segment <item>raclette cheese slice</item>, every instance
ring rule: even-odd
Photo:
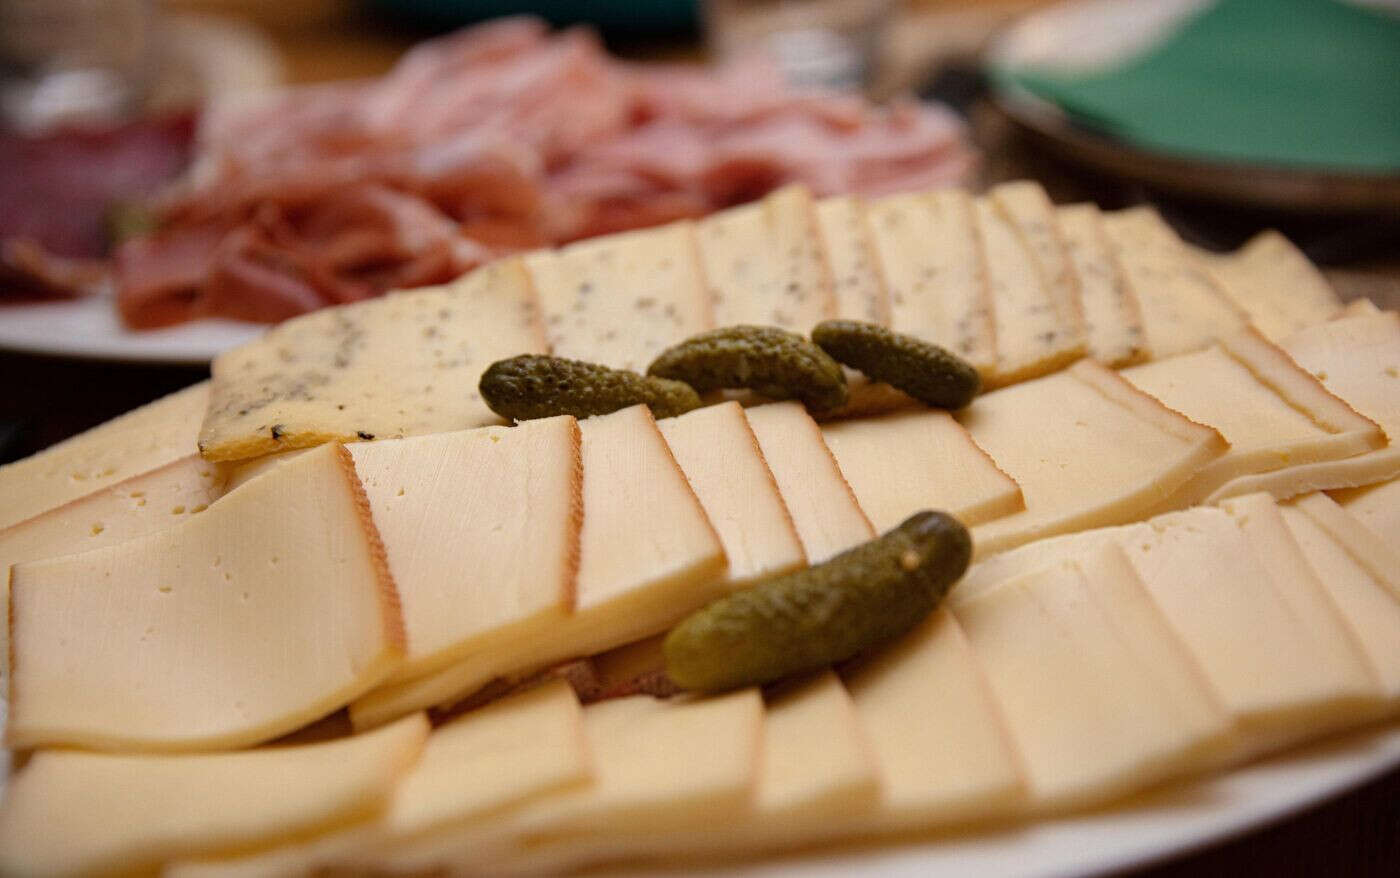
[[[29,876],[146,873],[168,860],[228,853],[268,845],[369,816],[384,806],[395,784],[418,758],[428,734],[427,718],[417,715],[369,733],[327,742],[222,753],[167,755],[105,754],[66,750],[40,750],[10,783],[0,814],[0,873]]]
[[[827,423],[821,431],[863,510],[877,530],[884,533],[918,511],[930,509],[948,512],[969,527],[1025,509],[1019,486],[975,444],[965,429],[946,412],[923,409],[875,417]]]
[[[1400,537],[1400,479],[1393,479],[1376,485],[1330,492],[1334,500],[1378,537],[1391,542]]]
[[[531,420],[513,428],[494,427],[348,446],[369,500],[372,517],[384,543],[389,568],[398,590],[408,641],[407,654],[394,679],[409,679],[449,664],[467,654],[491,649],[505,642],[548,638],[550,629],[571,612],[582,514],[582,470],[578,424],[571,416]]]
[[[836,318],[888,325],[890,321],[889,297],[875,259],[874,246],[867,226],[865,204],[856,196],[840,196],[821,199],[816,205],[818,226],[832,276],[836,300]]]
[[[1258,233],[1236,252],[1225,254],[1202,253],[1202,257],[1209,270],[1221,283],[1229,298],[1247,313],[1251,322],[1268,338],[1277,341],[1299,330],[1335,318],[1342,308],[1336,294],[1321,273],[1289,239],[1275,230]]]
[[[1147,355],[1140,308],[1124,273],[1103,232],[1100,212],[1096,204],[1086,203],[1059,207],[1055,214],[1078,286],[1084,317],[1088,354],[1104,364],[1116,367],[1142,361]]]
[[[248,482],[180,525],[86,553],[15,566],[12,577],[12,667],[7,744],[14,748],[67,745],[107,749],[194,750],[245,746],[278,737],[337,709],[384,679],[403,655],[404,637],[397,597],[364,496],[345,448],[332,443],[289,463],[268,477]]]

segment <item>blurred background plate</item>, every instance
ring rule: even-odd
[[[98,359],[118,362],[181,365],[205,365],[221,352],[255,338],[266,330],[266,326],[226,320],[202,320],[162,329],[134,331],[123,326],[110,297],[100,295],[72,301],[31,303],[0,306],[0,350],[85,359]]]

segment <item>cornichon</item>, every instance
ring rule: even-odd
[[[957,409],[967,405],[981,389],[980,377],[975,368],[958,356],[937,345],[872,324],[847,320],[828,320],[817,325],[811,334],[814,342],[833,358],[875,380],[887,383],[929,406],[948,409]]]
[[[941,512],[922,511],[881,536],[811,568],[789,574],[720,599],[682,621],[664,639],[666,673],[677,685],[689,689],[712,691],[765,683],[843,661],[906,632],[927,616],[966,569],[971,557],[971,535],[957,520]]]
[[[657,418],[675,416],[699,407],[701,403],[695,390],[682,382],[647,376],[581,361],[542,355],[522,355],[491,363],[478,382],[481,396],[491,410],[504,418],[526,420],[566,414],[580,418],[608,413],[637,404],[648,404]]]
[[[776,399],[798,399],[817,415],[838,408],[847,402],[848,390],[841,366],[809,340],[797,334],[771,327],[737,325],[701,333],[662,352],[647,370],[650,375],[682,381],[701,392],[729,388],[747,388]]]

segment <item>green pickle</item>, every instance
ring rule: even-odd
[[[828,320],[817,325],[811,334],[815,343],[836,360],[861,372],[873,380],[887,383],[926,405],[947,409],[957,409],[969,404],[981,388],[980,377],[975,368],[958,356],[937,345],[872,324],[847,320]]]
[[[662,352],[647,370],[650,375],[682,381],[701,392],[733,388],[747,388],[774,399],[798,399],[816,415],[840,408],[848,400],[848,389],[841,366],[809,340],[797,334],[771,327],[738,325],[701,333]]]
[[[964,526],[946,513],[922,510],[882,536],[847,551],[822,564],[783,576],[722,598],[680,622],[664,639],[666,672],[675,684],[687,689],[714,691],[767,683],[841,662],[907,632],[930,614],[965,571],[971,559],[972,539]]]
[[[505,418],[521,421],[567,414],[580,418],[610,413],[637,404],[647,404],[657,418],[672,417],[700,407],[701,402],[695,390],[682,382],[647,376],[581,361],[542,355],[521,355],[493,363],[485,370],[479,382],[480,395],[492,411]]]

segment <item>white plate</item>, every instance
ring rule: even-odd
[[[112,299],[105,296],[94,296],[78,300],[0,306],[0,349],[38,354],[118,361],[175,364],[206,364],[221,352],[255,338],[266,330],[267,326],[226,320],[203,320],[162,329],[135,331],[121,325]]]

